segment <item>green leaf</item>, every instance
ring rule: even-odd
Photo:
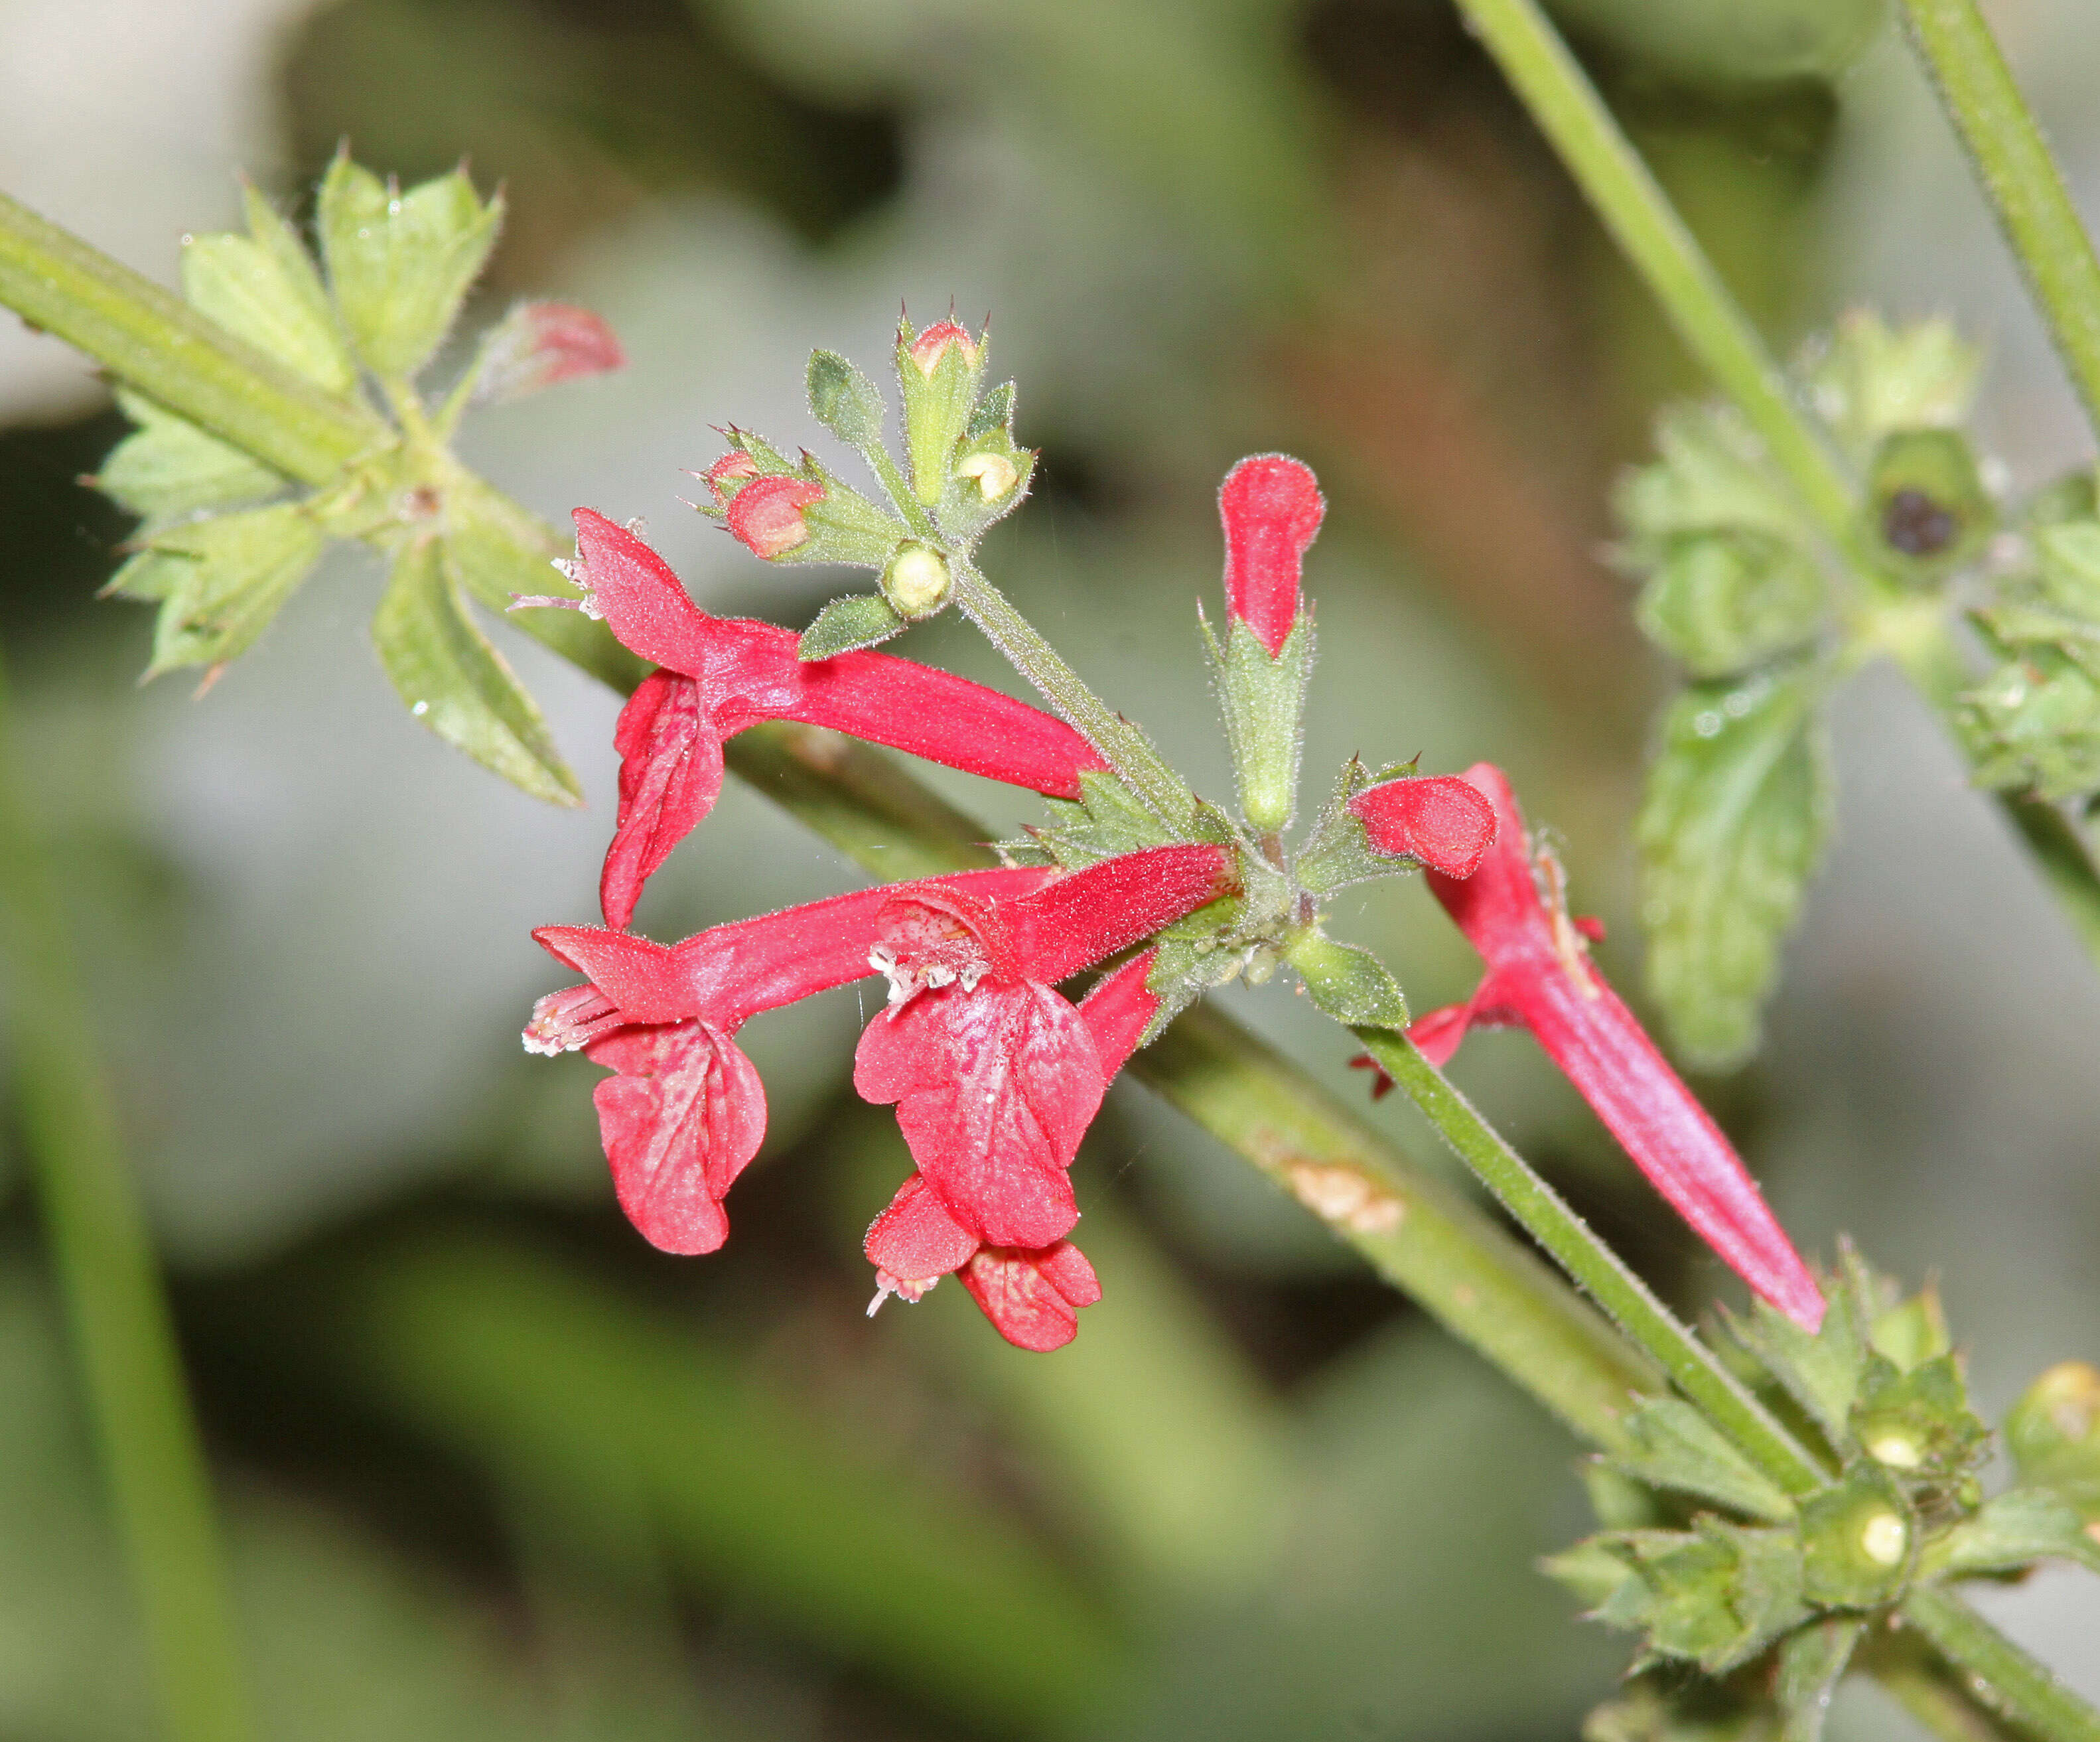
[[[1850,1289],[1823,1279],[1827,1311],[1820,1330],[1811,1333],[1762,1299],[1754,1301],[1748,1320],[1731,1320],[1735,1334],[1815,1423],[1833,1448],[1842,1453],[1850,1447],[1851,1413],[1868,1352],[1859,1307]]]
[[[1794,1508],[1788,1496],[1748,1461],[1730,1441],[1690,1404],[1677,1399],[1644,1399],[1628,1415],[1627,1427],[1636,1452],[1611,1461],[1624,1473],[1654,1487],[1692,1495],[1768,1523],[1784,1523],[1793,1518]]]
[[[1630,1531],[1602,1535],[1546,1563],[1548,1572],[1587,1598],[1599,1596],[1592,1616],[1610,1626],[1645,1633],[1645,1657],[1693,1661],[1710,1674],[1723,1673],[1748,1660],[1807,1616],[1802,1594],[1802,1562],[1799,1547],[1791,1531],[1736,1528],[1709,1517],[1692,1532]],[[1598,1550],[1616,1556],[1626,1576],[1613,1588]]]
[[[417,372],[444,337],[495,241],[503,210],[500,195],[483,203],[466,176],[457,170],[403,192],[351,161],[346,155],[338,155],[321,183],[318,225],[334,298],[357,356],[382,379],[405,382]]]
[[[1778,1655],[1774,1694],[1785,1720],[1780,1742],[1820,1742],[1832,1699],[1868,1625],[1863,1617],[1831,1617],[1791,1634],[1782,1643]]]
[[[1171,838],[1158,819],[1113,774],[1088,770],[1079,776],[1082,798],[1075,804],[1063,801],[1050,802],[1056,826],[1030,831],[1064,869],[1075,870],[1110,857],[1167,843]]]
[[[1981,367],[1982,351],[1962,340],[1950,321],[1937,317],[1892,329],[1877,313],[1862,310],[1843,316],[1827,351],[1811,365],[1807,378],[1810,400],[1855,463],[1864,466],[1886,436],[1896,431],[1951,428],[1966,418]]]
[[[1313,657],[1313,636],[1310,613],[1302,610],[1279,654],[1274,658],[1242,619],[1229,621],[1222,648],[1206,619],[1202,626],[1214,666],[1243,814],[1257,833],[1280,832],[1288,826],[1295,810],[1304,703]]]
[[[317,270],[296,235],[252,185],[245,192],[251,235],[220,234],[199,237],[185,246],[182,271],[188,298],[200,312],[264,351],[283,360],[329,391],[347,395],[355,382],[355,371]]]
[[[1828,592],[1824,576],[1811,557],[1792,542],[1752,528],[1721,528],[1668,537],[1635,608],[1639,626],[1648,638],[1683,661],[1696,677],[1715,678],[1746,669],[1812,638],[1824,622]]]
[[[249,647],[318,560],[325,543],[325,536],[302,503],[284,503],[254,511],[190,523],[159,534],[117,575],[107,590],[130,598],[162,602],[147,679],[180,666],[223,665]]]
[[[807,456],[796,473],[822,484],[825,496],[805,507],[801,518],[809,534],[804,541],[772,559],[781,563],[823,563],[884,568],[911,532],[903,522],[857,492],[813,458]]]
[[[374,642],[388,675],[411,712],[444,739],[536,798],[566,806],[581,803],[580,787],[557,752],[539,710],[466,613],[444,543],[434,537],[416,540],[397,559],[372,626]]]
[[[2045,1489],[2015,1489],[1989,1501],[1976,1515],[1959,1523],[1932,1547],[1933,1559],[1952,1577],[2020,1572],[2042,1559],[2069,1559],[2100,1572],[2100,1541],[2075,1506],[2061,1495]]]
[[[1649,979],[1680,1049],[1704,1065],[1738,1063],[1756,1047],[1759,1006],[1776,974],[1779,949],[1828,837],[1833,784],[1820,710],[1824,676],[1812,665],[1761,672],[1736,685],[1694,685],[1671,706],[1636,829],[1643,873],[1643,916],[1650,940]]]
[[[2082,519],[2052,526],[2040,533],[2035,541],[2040,561],[2039,588],[2051,604],[2084,621],[2100,625],[2100,524]]]
[[[1803,1591],[1810,1602],[1826,1607],[1868,1608],[1890,1601],[1903,1589],[1913,1562],[1919,1533],[1917,1518],[1895,1478],[1878,1465],[1868,1461],[1856,1465],[1840,1483],[1805,1498],[1801,1504],[1800,1532],[1803,1554]]]
[[[811,351],[807,368],[806,385],[811,413],[821,424],[851,447],[864,449],[880,441],[885,409],[877,389],[849,362],[838,353],[819,348]]]
[[[237,506],[276,494],[286,488],[289,480],[241,451],[137,395],[121,389],[117,396],[121,409],[139,427],[112,450],[94,483],[122,507],[152,523],[178,519],[202,510]]]
[[[1961,697],[1956,709],[1956,721],[1971,753],[1974,780],[1985,788],[2032,791],[2050,802],[2076,798],[2100,787],[2100,677],[2067,650],[2068,643],[2054,646],[2037,643],[2023,645],[2020,657],[2008,660]],[[1996,610],[1978,613],[1987,630],[2001,627],[2005,613]]]
[[[1662,543],[1674,535],[1727,528],[1761,532],[1789,542],[1809,542],[1815,537],[1788,488],[1738,413],[1725,405],[1674,406],[1663,413],[1657,424],[1658,461],[1627,474],[1614,493],[1614,509],[1628,533],[1628,555],[1643,568],[1658,558]]]
[[[798,644],[798,657],[805,661],[827,659],[839,654],[876,645],[892,638],[907,626],[906,620],[880,595],[854,595],[835,599],[825,605],[802,635]]]
[[[1403,1031],[1410,1020],[1407,1002],[1396,981],[1382,962],[1369,952],[1335,941],[1315,931],[1307,931],[1292,942],[1284,953],[1286,960],[1298,971],[1315,1006],[1348,1027],[1368,1026]]]

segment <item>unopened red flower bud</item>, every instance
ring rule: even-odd
[[[703,475],[718,505],[726,506],[736,485],[760,474],[757,461],[749,453],[733,449],[720,457]]]
[[[601,317],[585,308],[552,301],[520,304],[489,334],[473,395],[479,403],[498,403],[521,397],[558,382],[618,369],[624,365],[624,354],[611,329]]]
[[[928,327],[909,345],[907,354],[920,372],[929,377],[933,375],[950,347],[960,347],[965,363],[975,363],[977,353],[977,343],[964,326],[952,321],[945,321]]]
[[[761,557],[773,559],[805,542],[810,535],[804,518],[805,509],[825,496],[822,484],[793,476],[768,475],[754,478],[739,487],[727,505],[727,524],[731,533]]]
[[[1349,807],[1364,823],[1366,837],[1377,852],[1413,858],[1449,878],[1470,878],[1497,837],[1497,820],[1492,803],[1476,786],[1456,776],[1404,777],[1372,787],[1351,800]]]
[[[1269,454],[1249,457],[1232,467],[1220,489],[1220,506],[1227,546],[1224,582],[1230,613],[1246,623],[1273,658],[1280,654],[1299,612],[1302,559],[1320,529],[1326,506],[1312,470],[1287,455]]]

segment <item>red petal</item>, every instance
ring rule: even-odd
[[[620,1206],[650,1243],[667,1252],[690,1254],[713,1251],[726,1240],[729,1226],[719,1202],[763,1140],[766,1107],[762,1085],[749,1060],[719,1028],[698,1022],[624,1029],[588,1045],[586,1055],[620,1073],[598,1084],[593,1097]]]
[[[593,510],[579,507],[572,514],[585,585],[593,596],[595,605],[619,641],[646,660],[695,676],[708,671],[707,656],[716,621],[692,603],[674,572],[641,539]]]
[[[1464,879],[1474,874],[1497,836],[1496,811],[1485,796],[1467,780],[1456,776],[1405,777],[1372,787],[1350,801],[1349,809],[1363,820],[1370,845],[1380,853],[1414,857],[1432,869],[1451,878]]]
[[[1092,1265],[1078,1248],[1068,1240],[1060,1242],[1046,1253],[1032,1255],[1038,1271],[1074,1306],[1083,1307],[1096,1303],[1101,1297],[1101,1287]]]
[[[1082,1268],[1087,1282],[1092,1283],[1092,1269],[1069,1242],[1061,1242],[1048,1253],[986,1247],[960,1272],[964,1284],[997,1329],[1012,1345],[1033,1352],[1049,1352],[1070,1342],[1077,1333],[1077,1307],[1099,1298],[1098,1284],[1092,1284],[1090,1299],[1074,1302],[1048,1271],[1054,1269],[1060,1280],[1076,1282]]]
[[[1016,898],[1039,886],[1048,873],[1025,867],[955,873],[946,878],[867,889],[711,929],[671,946],[599,926],[547,926],[532,934],[551,955],[589,978],[632,1023],[668,1022],[698,1015],[732,1030],[748,1016],[867,975],[877,914],[898,893],[931,886],[955,887],[988,899]]]
[[[870,1227],[863,1246],[867,1257],[880,1270],[902,1281],[923,1284],[958,1270],[974,1255],[980,1244],[976,1236],[957,1222],[917,1174],[905,1181],[890,1205]]]
[[[560,382],[619,369],[625,364],[624,354],[610,327],[598,315],[580,307],[549,301],[520,304],[494,332],[474,389],[474,398],[483,403],[501,402],[523,396]]]
[[[1078,1008],[1095,1045],[1105,1075],[1111,1080],[1136,1047],[1144,1032],[1159,1007],[1159,999],[1148,989],[1145,982],[1157,952],[1146,951],[1106,976],[1091,990]]]
[[[1220,490],[1220,506],[1226,540],[1225,587],[1230,613],[1246,622],[1273,658],[1280,653],[1299,612],[1302,559],[1321,524],[1326,506],[1311,469],[1290,457],[1273,453],[1244,458],[1229,471]]]
[[[899,1125],[921,1173],[956,1219],[990,1244],[1035,1248],[1052,1245],[1073,1227],[1078,1211],[1065,1173],[1105,1091],[1106,1078],[1088,1029],[1073,1006],[1045,987],[986,982],[967,993],[958,985],[926,993],[876,1018],[863,1033],[856,1056],[855,1087],[871,1103],[896,1103]]]
[[[922,373],[930,377],[935,371],[944,353],[952,345],[961,347],[966,362],[975,362],[978,344],[965,327],[952,321],[943,321],[927,328],[908,347],[908,356]]]
[[[810,535],[802,515],[808,506],[824,497],[823,486],[809,480],[791,476],[765,476],[754,479],[738,489],[726,511],[729,531],[757,555],[770,559],[805,542]]]
[[[960,981],[968,991],[986,975],[1009,981],[1024,978],[1012,946],[1007,923],[992,903],[966,890],[933,886],[892,891],[876,921],[876,939],[894,963],[885,970],[891,979],[893,1003],[909,993]]]
[[[1470,1002],[1440,1007],[1416,1018],[1406,1030],[1407,1037],[1433,1065],[1441,1068],[1454,1055],[1471,1024],[1472,1009]],[[1374,1086],[1374,1095],[1392,1086],[1388,1077],[1381,1085]],[[1372,1068],[1379,1068],[1372,1059]]]
[[[623,710],[615,729],[615,746],[621,758],[617,819],[601,877],[601,904],[608,925],[625,928],[644,884],[683,838],[705,817],[719,796],[724,775],[721,743],[704,705],[699,684],[691,677],[660,668],[640,684]]]
[[[1154,934],[1233,887],[1233,856],[1226,848],[1207,845],[1181,845],[1149,849],[1114,857],[1052,880],[1035,895],[1009,904],[1005,914],[1028,975],[1047,984],[1055,983]]]

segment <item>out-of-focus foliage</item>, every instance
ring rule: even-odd
[[[773,1102],[770,1148],[737,1189],[735,1236],[708,1260],[673,1261],[637,1242],[613,1208],[580,1062],[530,1072],[515,1029],[548,970],[531,924],[586,917],[609,818],[612,699],[501,626],[490,635],[541,701],[591,807],[559,814],[521,797],[421,732],[356,641],[386,584],[326,560],[204,701],[130,681],[151,657],[144,614],[92,603],[138,531],[72,483],[123,432],[114,417],[0,435],[1,597],[33,774],[143,1159],[221,1473],[268,1735],[719,1738],[1565,1736],[1607,1696],[1622,1654],[1532,1567],[1586,1528],[1572,1446],[1498,1380],[1362,1277],[1312,1220],[1134,1090],[1076,1174],[1106,1295],[1065,1354],[1014,1355],[949,1291],[869,1323],[858,1238],[901,1165],[892,1126],[845,1092],[853,993],[759,1019],[746,1032]],[[1310,569],[1324,681],[1308,723],[1308,764],[1507,765],[1552,828],[1615,975],[1639,953],[1626,871],[1643,734],[1661,691],[1633,628],[1632,595],[1596,554],[1657,396],[1700,389],[1455,16],[1430,0],[1008,7],[944,0],[345,0],[202,10],[192,34],[276,128],[271,209],[311,218],[310,191],[346,135],[405,185],[448,175],[505,189],[505,228],[470,332],[518,294],[561,294],[601,310],[632,360],[627,373],[489,411],[469,429],[466,457],[550,518],[584,502],[649,526],[705,604],[805,622],[838,578],[761,568],[688,511],[710,424],[810,441],[802,360],[814,346],[874,355],[902,296],[920,318],[987,311],[1042,452],[1026,511],[986,539],[983,559],[1103,694],[1153,728],[1203,791],[1225,791],[1191,604],[1215,599],[1215,491],[1242,453],[1283,448],[1318,467],[1333,507]],[[1935,1265],[1979,1351],[1973,1386],[1992,1416],[2036,1371],[2071,1354],[2093,1314],[2100,998],[2065,977],[2019,864],[1895,704],[1840,703],[1834,756],[1848,818],[1757,1071],[1715,1102],[1805,1245],[1853,1225],[1894,1267]],[[1863,237],[1927,237],[1943,250],[1947,214],[1879,193],[1885,142],[1907,137],[1890,49],[1830,84],[1871,9],[1767,9],[1780,36],[1701,7],[1565,9],[1612,95],[1718,258],[1775,335],[1789,342],[1857,282]],[[18,1193],[0,1286],[0,1730],[69,1742],[143,1735],[136,1640],[82,1443],[25,1204]],[[1662,1285],[1694,1305],[1716,1285],[1600,1131],[1520,1035],[1469,1046],[1468,1092]],[[1650,613],[1728,695],[1811,639],[1816,597],[1781,527],[1704,544]],[[832,856],[748,793],[727,794],[644,903],[640,923],[672,936],[845,886]],[[53,217],[92,238],[217,227],[222,209],[170,210],[116,100],[59,103],[38,149],[86,166]],[[1336,930],[1378,948],[1424,1008],[1463,993],[1471,954],[1418,890],[1340,904]],[[272,482],[210,453],[137,452],[114,468],[151,531],[211,502],[266,505]],[[1360,1097],[1331,1030],[1295,1000],[1248,1012]],[[1007,680],[964,628],[915,626],[898,645],[993,683]],[[2071,1651],[2090,1614],[2045,1578],[2016,1600]],[[936,776],[991,829],[1008,834],[1037,811],[964,776]],[[1964,330],[2000,333],[2018,317],[1956,285]],[[1824,179],[1874,214],[1823,238]],[[2032,369],[1983,388],[2002,424],[2025,409]],[[201,259],[237,289],[253,258],[216,243]]]

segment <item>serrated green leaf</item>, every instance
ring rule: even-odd
[[[562,761],[536,705],[468,616],[443,540],[426,537],[398,555],[373,625],[373,639],[387,674],[412,713],[440,736],[534,797],[566,806],[581,803],[580,785]]]
[[[1744,670],[1813,638],[1824,621],[1827,602],[1826,581],[1813,559],[1798,545],[1766,532],[1733,528],[1672,535],[1663,542],[1657,562],[1637,602],[1637,621],[1648,638],[1682,661],[1696,677],[1717,678]]]
[[[1820,710],[1824,679],[1816,667],[1799,666],[1761,673],[1737,684],[1692,686],[1671,705],[1636,828],[1643,877],[1643,916],[1649,940],[1648,978],[1679,1048],[1701,1063],[1716,1067],[1738,1063],[1757,1046],[1760,1006],[1776,974],[1780,947],[1795,918],[1806,882],[1819,862],[1829,829],[1833,781]]]
[[[2100,678],[2059,647],[2029,643],[1958,700],[1956,721],[1971,753],[1974,777],[1981,786],[2003,790],[2031,789],[2049,802],[2076,798],[2100,787]],[[1987,628],[2001,621],[2002,612],[1979,612]]]
[[[804,507],[801,518],[808,536],[800,543],[780,553],[772,559],[783,563],[821,563],[884,568],[911,531],[902,520],[854,489],[810,456],[796,470],[797,474],[822,484],[826,494]]]
[[[1757,1655],[1781,1633],[1807,1618],[1799,1548],[1790,1531],[1732,1527],[1709,1517],[1694,1532],[1635,1531],[1605,1534],[1547,1564],[1549,1572],[1597,1600],[1592,1616],[1606,1625],[1645,1634],[1645,1656],[1695,1662],[1711,1675],[1726,1673]],[[1614,1587],[1598,1554],[1600,1549],[1617,1555],[1629,1575]]]
[[[355,384],[355,371],[318,272],[299,239],[252,186],[245,192],[251,237],[227,233],[196,237],[184,250],[182,265],[185,291],[190,303],[201,312],[334,394],[346,394]]]
[[[405,382],[425,364],[446,334],[494,243],[503,212],[500,194],[483,203],[466,177],[458,170],[400,192],[342,155],[334,161],[322,183],[318,207],[319,226],[330,284],[340,316],[357,356],[382,378]]]
[[[1571,1592],[1588,1610],[1595,1611],[1609,1603],[1629,1580],[1637,1576],[1626,1559],[1603,1541],[1592,1540],[1576,1544],[1569,1549],[1541,1559],[1539,1568]]]
[[[121,390],[117,396],[121,410],[139,427],[112,449],[94,482],[126,511],[152,523],[177,519],[203,510],[241,506],[280,493],[289,484],[286,478],[232,446],[135,394]]]
[[[1284,957],[1299,974],[1313,1004],[1323,1012],[1347,1026],[1370,1026],[1403,1031],[1410,1020],[1407,1004],[1400,986],[1382,962],[1371,953],[1309,930],[1292,941]]]
[[[1863,309],[1842,317],[1827,350],[1811,367],[1807,378],[1811,401],[1855,463],[1864,465],[1886,436],[1895,431],[1952,427],[1966,417],[1981,366],[1982,351],[1962,340],[1950,321],[1937,317],[1892,329],[1878,314]]]
[[[190,523],[159,534],[117,576],[110,590],[131,598],[161,601],[148,679],[180,666],[223,665],[250,646],[319,559],[326,537],[302,503],[284,503],[254,511]]]
[[[891,639],[907,626],[906,620],[880,595],[855,595],[835,599],[826,604],[803,634],[798,644],[798,657],[805,661],[827,659],[845,652],[873,646]]]
[[[2035,542],[2040,562],[2039,586],[2045,599],[2059,608],[2089,623],[2100,624],[2100,523],[2085,520],[2068,521],[2049,528],[2040,533]]]
[[[1833,1616],[1791,1634],[1782,1643],[1777,1658],[1774,1695],[1784,1718],[1780,1742],[1820,1742],[1832,1699],[1868,1625],[1864,1618]]]
[[[1121,854],[1167,843],[1171,838],[1154,814],[1112,774],[1088,770],[1079,776],[1082,798],[1075,807],[1054,802],[1052,811],[1058,820],[1054,826],[1030,832],[1065,869],[1076,869]]]
[[[1614,493],[1614,509],[1628,533],[1628,554],[1643,568],[1655,560],[1663,541],[1680,534],[1729,528],[1762,532],[1789,542],[1811,541],[1815,536],[1788,489],[1740,415],[1725,405],[1675,406],[1662,413],[1656,431],[1659,460],[1626,474]]]
[[[1635,1452],[1611,1461],[1628,1475],[1655,1487],[1704,1498],[1749,1516],[1776,1523],[1791,1519],[1795,1509],[1786,1494],[1754,1467],[1725,1436],[1690,1404],[1677,1399],[1645,1399],[1628,1415],[1626,1425]]]
[[[1847,1289],[1826,1284],[1823,1289],[1826,1303],[1825,1318],[1819,1331],[1811,1333],[1762,1299],[1754,1300],[1748,1320],[1732,1321],[1736,1334],[1815,1423],[1833,1448],[1842,1452],[1851,1446],[1851,1414],[1868,1351],[1856,1303]]]
[[[1954,1577],[2017,1572],[2044,1559],[2068,1559],[2100,1572],[2100,1543],[2076,1506],[2061,1495],[2048,1489],[2014,1489],[1988,1501],[1975,1516],[1955,1525],[1932,1549],[1932,1562],[1947,1575]]]
[[[819,348],[811,351],[806,370],[807,396],[813,417],[841,440],[855,448],[865,448],[880,441],[885,412],[878,390],[849,362],[838,353]]]
[[[966,438],[973,441],[1002,431],[1011,438],[1016,406],[1016,383],[1010,380],[984,392],[972,411],[965,430]]]

